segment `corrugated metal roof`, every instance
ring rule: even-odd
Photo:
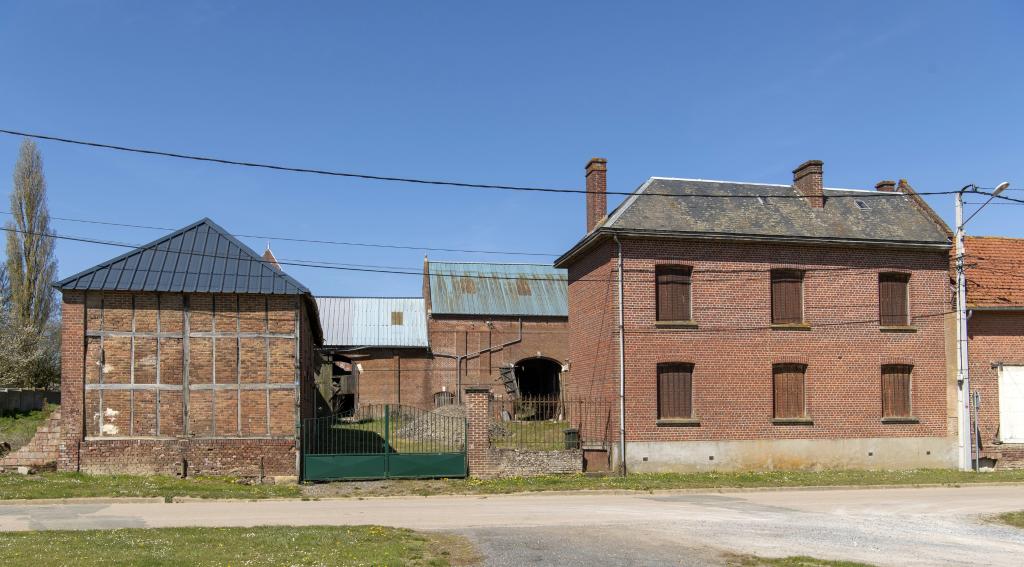
[[[316,297],[321,323],[325,336],[324,344],[328,346],[358,347],[363,346],[388,347],[427,347],[428,343],[425,307],[423,298],[368,298],[346,297]],[[397,324],[397,317],[401,317],[401,324]],[[401,316],[394,315],[401,312]]]
[[[308,289],[292,277],[274,268],[258,254],[208,218],[199,221],[127,253],[71,276],[57,283],[56,288],[63,290],[93,290],[171,292],[182,293],[239,293],[300,295],[309,293]]]
[[[432,314],[439,315],[456,314],[473,315],[526,316],[545,316],[568,317],[567,271],[547,265],[528,264],[472,263],[448,262],[428,262],[430,297]]]

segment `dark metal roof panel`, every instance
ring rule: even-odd
[[[254,251],[207,218],[122,255],[60,281],[55,286],[60,289],[194,293],[247,293],[296,295],[309,294],[309,290],[292,277],[270,266]]]
[[[455,315],[539,316],[568,317],[567,271],[547,265],[529,264],[467,263],[453,262],[428,262],[431,308],[433,315]]]

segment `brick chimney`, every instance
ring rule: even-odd
[[[586,167],[586,209],[587,233],[591,232],[607,215],[606,173],[607,169],[607,159],[594,157],[590,160]]]
[[[800,193],[806,197],[810,206],[817,208],[824,208],[823,179],[823,162],[819,160],[808,160],[793,170],[794,178],[793,185]]]
[[[897,192],[896,182],[892,180],[883,180],[878,182],[875,186],[877,191],[886,192]]]

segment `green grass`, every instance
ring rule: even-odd
[[[183,528],[21,532],[0,534],[0,556],[5,566],[75,565],[79,567],[119,565],[146,566],[210,566],[243,565],[247,566],[318,565],[444,566],[456,563],[471,550],[463,541],[450,536],[439,538],[407,530],[374,526],[336,527]]]
[[[492,436],[492,445],[497,448],[520,448],[537,451],[549,451],[565,449],[564,430],[570,427],[569,423],[564,421],[542,420],[540,421],[515,421],[501,422],[501,426],[508,429],[509,436]]]
[[[256,499],[278,497],[297,497],[301,496],[299,487],[293,485],[244,484],[231,477],[197,477],[184,480],[166,476],[100,475],[52,472],[26,476],[9,474],[0,475],[0,500],[87,497],[163,497],[168,500],[176,496],[186,496],[202,498]]]
[[[10,444],[13,451],[28,443],[38,428],[58,406],[49,404],[41,410],[0,414],[0,442],[6,442]]]
[[[872,567],[868,564],[848,561],[827,560],[804,556],[794,556],[779,558],[768,558],[752,556],[739,556],[734,558],[728,564],[740,567]]]
[[[353,482],[306,486],[305,491],[308,496],[375,496],[398,495],[471,494],[493,494],[548,491],[597,490],[629,490],[646,491],[672,489],[698,489],[890,485],[899,486],[930,485],[959,485],[983,482],[1024,482],[1024,471],[1001,471],[986,473],[962,472],[950,469],[927,469],[908,471],[875,471],[853,470],[820,471],[727,472],[676,474],[635,474],[624,477],[615,476],[557,475],[525,478],[521,477],[494,479],[453,479],[429,481],[401,480],[365,483]]]
[[[996,521],[1015,527],[1024,529],[1024,511],[1018,511],[1016,512],[1003,513],[995,517]]]

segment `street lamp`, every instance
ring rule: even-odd
[[[963,195],[969,189],[974,193],[978,192],[978,187],[973,184],[966,185],[956,194],[956,231],[955,235],[957,287],[956,297],[957,305],[957,355],[958,371],[957,375],[958,391],[958,426],[959,432],[958,461],[960,470],[972,470],[972,441],[970,401],[970,387],[968,365],[968,345],[965,265],[964,226],[983,208],[1009,186],[1009,182],[1002,182],[994,190],[986,201],[965,220],[963,218]]]

